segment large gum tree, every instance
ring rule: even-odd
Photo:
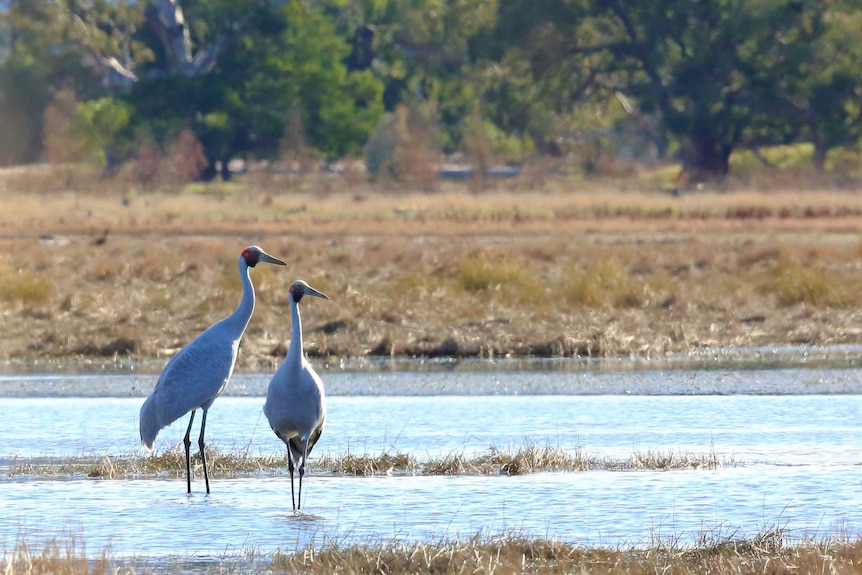
[[[814,0],[523,0],[501,5],[498,26],[505,42],[531,60],[531,70],[537,81],[552,80],[565,91],[567,85],[573,101],[590,88],[617,91],[632,99],[644,114],[660,113],[662,129],[677,143],[686,172],[695,179],[719,179],[727,175],[733,149],[789,142],[800,136],[800,99],[786,87],[800,84],[816,62],[816,45],[824,33],[824,17],[835,2]]]

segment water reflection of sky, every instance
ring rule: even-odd
[[[385,451],[413,453],[420,460],[452,454],[471,454],[491,449],[517,449],[529,443],[559,447],[602,458],[627,459],[632,453],[653,451],[716,455],[717,460],[737,464],[762,463],[788,465],[842,465],[862,462],[862,395],[699,395],[677,396],[610,395],[564,396],[539,395],[533,396],[330,396],[325,434],[315,449],[316,455],[353,453],[377,455]],[[16,458],[55,458],[140,453],[138,427],[139,398],[25,398],[0,398],[0,465]],[[254,454],[282,453],[283,445],[272,433],[262,413],[263,397],[220,397],[209,411],[207,431],[208,444],[224,451],[244,450]],[[158,450],[180,444],[188,419],[183,418],[161,432],[157,440]]]

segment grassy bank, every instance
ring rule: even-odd
[[[309,302],[305,313],[307,352],[315,357],[374,356],[627,356],[650,357],[702,348],[862,342],[862,243],[859,236],[862,195],[838,189],[703,190],[671,195],[650,182],[555,179],[536,185],[518,179],[476,192],[464,184],[445,184],[435,194],[375,188],[362,181],[318,175],[303,180],[283,175],[245,176],[232,182],[164,190],[143,190],[72,174],[59,182],[54,172],[0,181],[0,309],[5,321],[0,357],[17,360],[107,358],[166,359],[196,334],[234,309],[241,297],[235,262],[243,247],[254,242],[289,263],[287,269],[252,269],[259,302],[242,347],[238,369],[272,369],[286,350],[287,286],[300,277],[334,298],[331,302]]]
[[[769,530],[749,539],[705,533],[696,545],[688,546],[660,540],[645,548],[594,548],[545,539],[530,539],[514,536],[496,538],[478,537],[465,541],[426,543],[373,543],[346,546],[332,541],[321,546],[263,555],[252,552],[216,561],[182,558],[152,561],[145,558],[115,559],[106,551],[99,559],[87,559],[82,545],[71,542],[65,544],[52,541],[38,549],[22,543],[0,556],[0,568],[8,575],[117,573],[122,574],[163,572],[208,573],[263,572],[277,574],[381,573],[391,575],[428,573],[441,575],[469,573],[506,575],[511,574],[590,573],[600,575],[655,573],[674,575],[700,574],[733,575],[772,573],[807,573],[854,574],[862,557],[862,542],[840,540],[804,541],[789,545],[782,530]]]

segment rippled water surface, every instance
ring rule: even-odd
[[[18,537],[40,542],[52,537],[79,536],[93,555],[108,547],[117,555],[177,555],[216,556],[251,549],[267,552],[335,539],[343,543],[394,539],[422,540],[511,533],[560,539],[591,545],[645,544],[657,537],[694,542],[700,533],[741,536],[778,526],[799,537],[862,533],[862,371],[850,365],[758,369],[584,370],[363,371],[324,373],[330,396],[326,430],[311,459],[303,493],[304,515],[290,512],[290,487],[287,473],[211,480],[212,496],[203,496],[203,483],[196,477],[191,498],[185,495],[185,478],[108,480],[82,478],[50,479],[4,473],[0,482],[0,544],[10,548]],[[28,461],[61,460],[80,456],[143,454],[138,446],[137,412],[157,375],[55,375],[0,376],[0,467],[9,469]],[[365,478],[333,476],[312,470],[320,454],[409,452],[421,460],[443,455],[522,447],[526,441],[612,459],[626,459],[636,452],[710,454],[723,464],[716,470],[600,471],[504,476],[388,476]],[[246,449],[253,453],[280,453],[283,447],[270,430],[261,412],[267,375],[240,374],[208,413],[207,442],[224,451]],[[161,433],[157,450],[177,444],[185,431],[186,417]]]

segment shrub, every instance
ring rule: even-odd
[[[388,177],[397,178],[399,161],[397,156],[399,143],[403,137],[400,133],[403,129],[399,116],[395,113],[387,113],[382,118],[369,138],[365,148],[366,166],[369,173],[376,178],[384,178]]]
[[[43,159],[51,163],[63,163],[76,161],[80,159],[80,143],[74,142],[71,134],[72,122],[77,104],[74,93],[70,90],[61,90],[54,97],[45,110],[42,140],[43,138]]]
[[[108,164],[108,158],[112,151],[119,143],[122,132],[128,128],[133,112],[132,108],[128,103],[109,97],[82,103],[77,106],[72,124],[71,134],[74,140],[80,147],[83,157],[97,166],[104,167]]]
[[[197,180],[208,164],[202,144],[190,130],[183,130],[168,148],[162,167],[165,172],[164,176],[168,182],[180,184]]]
[[[161,167],[161,154],[155,143],[149,139],[144,139],[138,146],[134,164],[132,170],[132,176],[135,182],[146,186],[156,183]]]
[[[436,137],[434,114],[433,110],[416,107],[412,109],[400,105],[395,112],[384,116],[370,137],[365,147],[366,167],[369,174],[376,178],[390,179],[428,191],[433,190],[437,184],[437,169],[441,154],[435,145]]]

